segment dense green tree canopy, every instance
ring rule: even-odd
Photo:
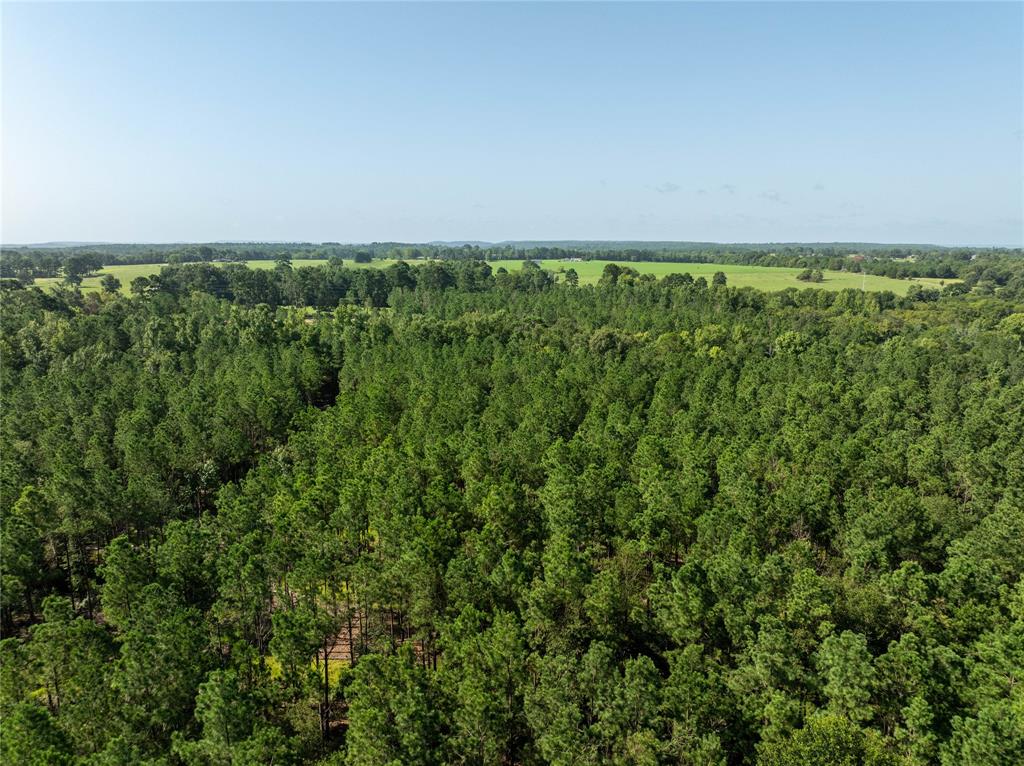
[[[341,264],[294,270],[278,252],[278,267],[257,272],[241,265],[173,264],[126,295],[10,287],[0,315],[0,501],[2,761],[6,763],[130,764],[870,764],[999,766],[1024,762],[1024,365],[1021,305],[996,273],[992,289],[932,295],[791,290],[770,294],[677,275],[657,281],[618,267],[588,288],[535,267],[504,274],[473,257],[372,271]]]

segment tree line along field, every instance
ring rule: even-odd
[[[575,262],[556,260],[540,260],[541,268],[558,272],[572,268],[579,274],[580,284],[597,284],[607,263],[614,262],[620,266],[634,268],[642,274],[651,274],[658,278],[671,274],[689,273],[695,278],[703,276],[709,281],[716,272],[721,271],[725,274],[730,285],[738,287],[751,287],[768,291],[781,290],[791,287],[799,288],[809,286],[796,278],[804,269],[798,268],[706,263],[635,262],[594,260]],[[823,282],[812,285],[823,289],[838,290],[849,288],[864,289],[875,291],[888,290],[903,296],[914,282],[929,286],[939,286],[943,280],[923,278],[912,280],[900,280],[877,276],[856,274],[851,272],[825,271]],[[504,266],[510,270],[522,267],[522,261],[490,261],[493,268]]]
[[[709,282],[715,272],[724,272],[731,286],[754,288],[769,291],[810,287],[829,290],[864,289],[871,291],[890,291],[898,295],[905,295],[912,284],[933,287],[940,287],[960,280],[931,278],[893,279],[888,277],[842,271],[823,270],[824,281],[810,285],[797,279],[803,268],[706,263],[636,262],[598,260],[576,261],[557,259],[542,259],[537,261],[543,269],[550,270],[559,275],[570,268],[577,272],[580,285],[597,284],[607,263],[616,263],[659,278],[671,274],[689,273],[695,278],[704,276]],[[100,290],[100,281],[104,275],[111,274],[121,281],[121,292],[128,293],[132,279],[156,275],[165,264],[108,265],[95,275],[84,278],[81,288],[84,292]],[[394,259],[375,259],[366,265],[345,259],[345,266],[356,268],[384,268],[398,262]],[[510,271],[521,269],[524,260],[490,260],[492,269],[504,268]],[[291,262],[294,268],[327,264],[326,259],[296,259]],[[254,269],[274,268],[274,260],[247,260],[245,264]],[[38,278],[34,283],[44,288],[61,283],[60,277]],[[423,262],[414,260],[407,262],[414,266]]]

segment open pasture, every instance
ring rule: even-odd
[[[953,280],[926,279],[898,280],[885,277],[824,270],[824,282],[812,284],[799,281],[796,277],[803,269],[796,268],[697,263],[639,262],[613,261],[619,265],[632,268],[643,274],[652,274],[658,278],[671,274],[690,273],[694,278],[703,277],[710,281],[715,272],[721,271],[726,274],[728,285],[774,291],[792,287],[837,290],[848,288],[876,291],[888,290],[899,295],[905,295],[911,284],[916,283],[932,287],[938,287]],[[121,281],[121,291],[127,294],[132,280],[141,276],[151,276],[158,273],[165,264],[108,265],[96,275],[83,279],[82,290],[88,292],[99,290],[102,275],[111,274]],[[582,261],[544,260],[539,262],[543,269],[555,272],[561,280],[565,271],[571,268],[577,272],[581,285],[596,284],[609,261],[600,260]],[[381,259],[368,264],[358,264],[350,260],[345,261],[346,267],[365,268],[384,268],[396,261]],[[503,267],[511,271],[521,269],[523,262],[519,260],[497,260],[490,262],[493,269]],[[274,268],[273,260],[251,260],[244,263],[255,270]],[[294,268],[323,265],[326,260],[298,260],[292,262]],[[35,281],[38,286],[46,288],[60,283],[59,278],[43,278]],[[410,265],[418,265],[418,261],[410,261]]]
[[[816,284],[801,282],[795,277],[804,270],[799,268],[754,266],[700,263],[635,262],[615,261],[618,265],[631,267],[642,274],[652,274],[659,278],[671,274],[690,273],[694,278],[703,277],[709,282],[718,270],[726,274],[728,285],[740,287],[751,287],[767,291],[783,290],[790,287],[838,290],[849,288],[876,291],[888,290],[899,295],[905,295],[911,284],[916,283],[932,287],[939,287],[942,280],[934,279],[899,280],[878,276],[857,274],[846,272],[824,271],[824,281]],[[578,272],[580,284],[597,284],[608,261],[580,261],[544,260],[539,262],[542,268],[558,273],[571,268]],[[503,266],[511,271],[522,267],[522,261],[491,261],[492,267]]]

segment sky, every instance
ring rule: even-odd
[[[0,241],[8,244],[54,241],[394,241],[548,239],[685,240],[729,242],[838,241],[1019,246],[1023,244],[1024,5],[1017,3],[414,3],[196,3],[24,4],[2,3],[2,169]]]

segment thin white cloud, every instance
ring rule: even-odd
[[[761,198],[777,204],[789,204],[778,191],[771,190],[763,192],[759,195]]]

